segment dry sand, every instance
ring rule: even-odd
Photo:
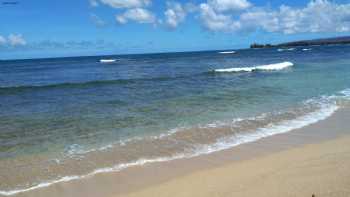
[[[199,171],[185,176],[176,178],[164,183],[147,188],[124,196],[131,197],[153,197],[157,196],[162,197],[214,197],[218,196],[227,197],[231,196],[240,197],[265,197],[277,197],[293,196],[304,197],[315,195],[316,197],[320,196],[335,197],[350,197],[350,137],[347,136],[317,144],[306,145],[302,147],[291,149],[265,156],[233,163],[217,168]]]

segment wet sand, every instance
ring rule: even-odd
[[[244,144],[230,149],[189,159],[181,159],[173,161],[149,164],[139,167],[132,167],[119,172],[100,174],[85,179],[56,184],[48,187],[19,194],[15,196],[33,196],[38,197],[43,196],[69,196],[80,197],[99,196],[103,197],[134,196],[214,196],[310,196],[314,194],[318,196],[350,196],[350,171],[348,167],[350,163],[350,110],[347,108],[339,110],[329,118],[312,125],[283,134],[273,136],[251,143]]]

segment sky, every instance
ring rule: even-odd
[[[0,59],[13,59],[94,55],[167,52],[180,51],[216,50],[246,48],[253,42],[262,43],[277,43],[305,39],[350,35],[350,0],[216,0],[198,0],[188,1],[180,0],[174,1],[146,0],[8,0],[0,0]]]

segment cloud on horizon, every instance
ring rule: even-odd
[[[16,43],[16,45],[11,45],[9,41],[7,39],[7,43],[3,44],[1,44],[3,40],[2,41],[3,36],[0,36],[0,50],[3,49],[7,51],[32,51],[53,50],[81,50],[102,49],[115,49],[119,47],[116,43],[104,41],[104,40],[89,41],[85,40],[77,41],[71,40],[73,41],[65,41],[63,42],[61,41],[45,40],[37,42],[33,42],[24,44],[17,43],[21,41],[17,40],[13,40],[15,41],[11,44],[14,44]]]
[[[9,34],[7,37],[0,35],[0,46],[7,47],[11,47],[24,46],[28,43],[27,42],[23,37],[21,34]]]

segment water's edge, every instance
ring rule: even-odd
[[[275,125],[270,125],[260,128],[253,133],[241,135],[238,134],[231,137],[217,140],[217,142],[213,144],[200,147],[193,153],[185,154],[187,153],[173,155],[168,157],[148,158],[143,158],[127,163],[120,164],[106,168],[100,168],[84,175],[80,175],[66,176],[59,179],[43,182],[37,185],[31,187],[5,191],[4,190],[0,191],[0,195],[9,196],[48,187],[55,184],[92,177],[99,174],[121,171],[130,167],[141,166],[152,163],[157,163],[182,159],[186,159],[210,154],[216,152],[229,149],[240,145],[258,141],[264,138],[292,131],[317,123],[330,117],[338,110],[340,109],[340,106],[335,102],[329,103],[318,110],[291,120],[283,121]],[[341,93],[347,98],[349,90],[345,90]]]

